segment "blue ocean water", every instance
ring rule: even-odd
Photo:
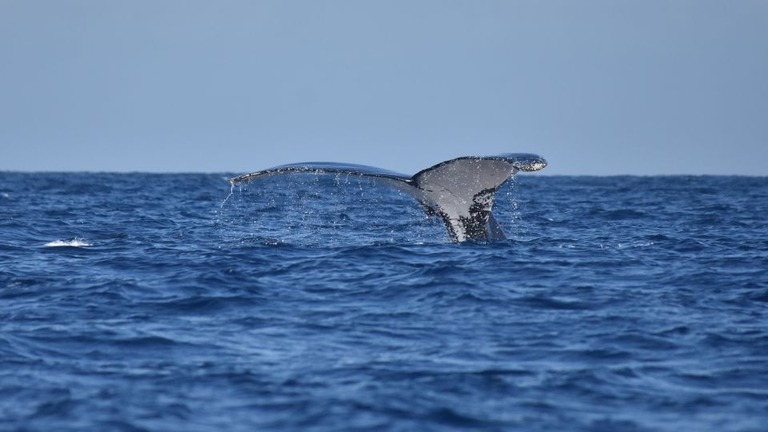
[[[768,178],[730,177],[555,177],[522,174],[498,193],[496,216],[510,239],[501,242],[452,244],[440,220],[428,218],[411,198],[354,177],[301,175],[271,178],[231,190],[226,175],[73,174],[0,173],[0,431],[167,431],[340,430],[419,431],[474,430],[505,431],[766,431],[768,420]]]

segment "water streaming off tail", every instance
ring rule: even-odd
[[[274,244],[317,245],[338,245],[442,243],[451,241],[441,221],[438,217],[428,217],[420,204],[413,197],[368,178],[345,174],[335,175],[295,174],[290,176],[266,177],[253,182],[235,186],[232,194],[221,207],[220,221],[231,241],[252,242]]]

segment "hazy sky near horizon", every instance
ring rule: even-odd
[[[324,0],[122,0],[0,0],[0,170],[48,171],[246,172],[297,161],[338,161],[372,165],[408,173],[452,157],[517,152],[538,153],[549,160],[548,174],[731,174],[768,175],[768,0],[650,0],[646,1],[592,0]]]

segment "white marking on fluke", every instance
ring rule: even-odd
[[[409,176],[369,166],[321,162],[298,163],[279,166],[235,177],[229,180],[232,185],[248,182],[264,177],[294,173],[343,174],[370,177],[381,183],[392,186],[411,195],[423,205],[427,214],[439,214],[454,242],[498,240],[505,239],[504,233],[491,213],[495,194],[501,186],[519,171],[531,172],[540,170],[548,165],[542,157],[531,154],[503,154],[498,156],[480,157],[461,157],[442,162]]]

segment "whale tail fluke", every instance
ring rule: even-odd
[[[547,166],[546,160],[536,155],[528,154],[505,154],[491,157],[460,157],[440,163],[419,172],[412,177],[372,167],[360,165],[325,163],[302,163],[285,165],[232,178],[230,182],[234,184],[252,181],[261,177],[294,173],[340,173],[370,177],[408,193],[421,202],[429,214],[437,214],[442,218],[453,241],[462,242],[469,240],[481,241],[505,239],[503,231],[493,216],[492,211],[495,194],[501,186],[519,171],[537,171]]]

